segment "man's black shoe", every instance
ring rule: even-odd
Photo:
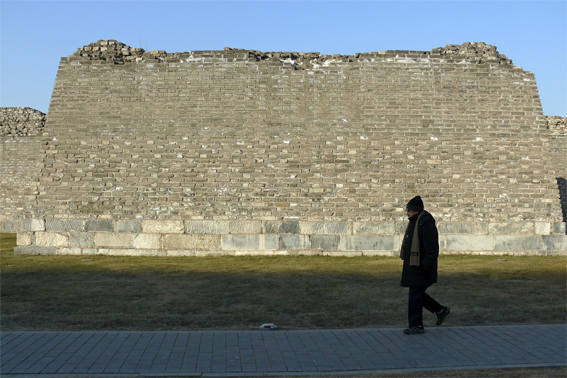
[[[444,305],[442,311],[436,313],[437,317],[436,325],[438,326],[442,325],[446,318],[450,313],[450,307]]]
[[[425,331],[423,326],[421,325],[417,326],[411,327],[410,328],[403,330],[404,334],[408,335],[423,334]]]

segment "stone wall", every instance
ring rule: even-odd
[[[115,41],[98,41],[61,60],[50,107],[44,159],[37,189],[37,205],[25,211],[26,220],[20,221],[19,253],[201,254],[277,253],[396,254],[405,219],[405,202],[419,193],[443,230],[442,247],[446,252],[564,254],[567,244],[557,181],[562,171],[553,159],[563,147],[544,120],[534,75],[523,70],[491,46],[481,43],[451,45],[430,51],[382,51],[349,56],[312,53],[270,53],[233,49],[171,53],[134,49]]]
[[[547,126],[553,136],[551,140],[552,141],[551,150],[551,158],[557,170],[557,182],[560,194],[561,203],[563,218],[563,222],[567,222],[567,118],[555,116],[546,116]]]
[[[27,107],[2,107],[0,110],[0,137],[5,138],[24,136],[38,136],[42,135],[46,121],[46,114],[34,109]]]
[[[30,108],[10,107],[0,109],[0,188],[0,221],[20,219],[25,213],[29,217],[37,202],[36,198],[41,166],[43,162],[44,145],[42,141],[46,119],[46,114]]]

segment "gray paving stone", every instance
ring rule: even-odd
[[[1,364],[2,374],[16,377],[20,375],[48,376],[108,374],[156,375],[171,374],[203,376],[233,376],[295,373],[376,371],[387,369],[419,369],[470,368],[492,366],[502,367],[560,365],[566,365],[566,325],[459,327],[429,328],[425,334],[410,337],[402,334],[401,329],[361,329],[349,330],[189,332],[0,332],[2,349]]]

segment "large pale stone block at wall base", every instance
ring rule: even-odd
[[[489,224],[485,222],[446,222],[442,221],[438,223],[438,230],[440,234],[453,234],[476,235],[487,235],[489,232]]]
[[[370,235],[389,234],[396,234],[396,226],[394,222],[353,222],[353,234],[358,235],[365,235],[372,234]]]
[[[526,236],[522,235],[496,235],[495,238],[495,245],[493,250],[498,251],[527,251],[540,250],[544,249],[543,241],[542,240],[542,236],[536,235],[530,235]]]
[[[232,251],[212,250],[166,250],[166,256],[171,257],[206,257],[227,256],[234,256],[236,252]]]
[[[290,255],[288,251],[270,250],[235,250],[234,252],[234,256],[286,256]]]
[[[564,222],[558,223],[560,222],[557,222],[552,224],[552,234],[557,235],[564,235],[566,234],[567,224]]]
[[[91,232],[69,232],[69,247],[89,248],[93,248],[95,244],[94,243],[94,239],[95,233]]]
[[[17,245],[20,246],[28,246],[32,245],[34,240],[34,236],[33,232],[18,232],[17,235]]]
[[[301,234],[320,235],[352,235],[352,222],[326,222],[322,221],[318,222],[300,221],[299,224]]]
[[[387,250],[393,250],[395,247],[396,236],[392,235],[348,235],[340,237],[339,248],[340,251],[364,251]]]
[[[18,220],[6,220],[0,222],[0,232],[5,233],[10,233],[20,231],[45,231],[45,224],[44,220],[40,219],[20,219]]]
[[[222,220],[217,221],[213,220],[189,220],[184,222],[184,228],[186,233],[191,234],[229,234],[229,222]]]
[[[18,246],[14,248],[14,254],[19,255],[55,255],[57,251],[57,248],[51,247],[24,246]]]
[[[139,249],[161,249],[161,234],[135,234],[133,238],[133,247]]]
[[[550,222],[535,222],[535,234],[540,235],[551,235],[552,225]]]
[[[110,248],[108,249],[100,249],[99,254],[111,256],[143,256],[162,257],[166,256],[166,251],[162,250],[151,250],[149,249],[145,250],[122,248]]]
[[[142,230],[142,222],[139,220],[120,220],[116,222],[116,232],[123,232],[140,233]]]
[[[362,256],[373,257],[399,257],[399,251],[362,251]]]
[[[107,219],[104,219],[100,220],[87,220],[85,223],[85,231],[89,231],[94,232],[98,231],[109,232],[113,232],[114,230],[114,221]]]
[[[69,246],[69,233],[43,232],[39,232],[35,234],[35,242],[37,246],[42,247],[60,247],[65,246],[65,247]]]
[[[363,256],[363,252],[361,251],[322,251],[321,255],[325,256],[338,257],[359,257]]]
[[[132,234],[126,233],[118,233],[100,232],[96,232],[94,236],[94,247],[111,247],[118,248],[116,247],[129,248],[133,248],[133,238]]]
[[[159,234],[178,233],[184,233],[185,228],[183,222],[184,221],[168,220],[142,220],[142,233],[155,233]]]
[[[30,220],[25,220],[23,223],[24,227],[24,231],[44,231],[45,229],[45,221],[42,219],[28,219]]]
[[[445,250],[452,251],[490,251],[494,249],[494,237],[491,235],[445,235],[445,245],[440,247]],[[441,239],[440,242],[441,245]]]
[[[543,235],[542,240],[545,247],[548,251],[559,251],[567,254],[567,235]]]
[[[286,220],[284,221],[264,221],[264,233],[269,234],[300,234],[300,225],[299,221],[293,220]]]
[[[506,235],[533,235],[535,232],[535,224],[532,222],[517,222],[513,223],[489,223],[489,233],[495,235],[499,234]]]
[[[229,222],[229,234],[258,234],[262,233],[263,224],[262,221],[257,221],[235,220]]]
[[[325,251],[335,251],[339,249],[340,236],[332,235],[310,235],[311,249],[319,249]]]
[[[58,248],[56,252],[57,255],[82,255],[82,249],[80,248],[71,248],[61,247],[63,248]]]
[[[46,219],[45,222],[45,231],[84,231],[85,227],[85,221],[76,219]]]
[[[311,245],[309,235],[280,234],[279,237],[279,249],[283,250],[290,249],[310,249]]]
[[[278,249],[279,241],[278,235],[272,234],[250,235],[234,235],[222,235],[221,244],[222,250],[274,250]]]
[[[17,221],[5,220],[4,221],[0,221],[0,233],[11,233],[19,231],[22,231],[21,225],[21,221]]]
[[[192,250],[220,249],[220,243],[221,235],[195,234],[164,234],[162,237],[162,249],[183,250],[181,249]]]

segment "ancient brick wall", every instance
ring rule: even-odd
[[[548,128],[552,135],[551,139],[552,143],[550,150],[552,160],[557,172],[557,182],[560,195],[563,218],[563,222],[567,222],[567,118],[555,116],[547,116],[546,119]]]
[[[36,205],[37,189],[41,166],[43,162],[43,138],[46,115],[39,111],[29,108],[9,107],[11,108],[0,108],[0,210],[0,221],[18,219],[27,214],[28,218]]]
[[[396,253],[405,222],[405,202],[419,193],[443,230],[442,249],[452,252],[553,253],[567,249],[557,179],[559,170],[549,151],[561,149],[543,116],[535,78],[488,45],[471,43],[428,51],[390,51],[331,57],[315,53],[267,53],[236,49],[168,54],[162,51],[145,52],[114,41],[98,41],[61,60],[50,106],[44,162],[39,179],[37,205],[26,214],[33,218],[20,238],[21,251],[36,253],[182,254],[215,253],[302,253],[369,254]]]

